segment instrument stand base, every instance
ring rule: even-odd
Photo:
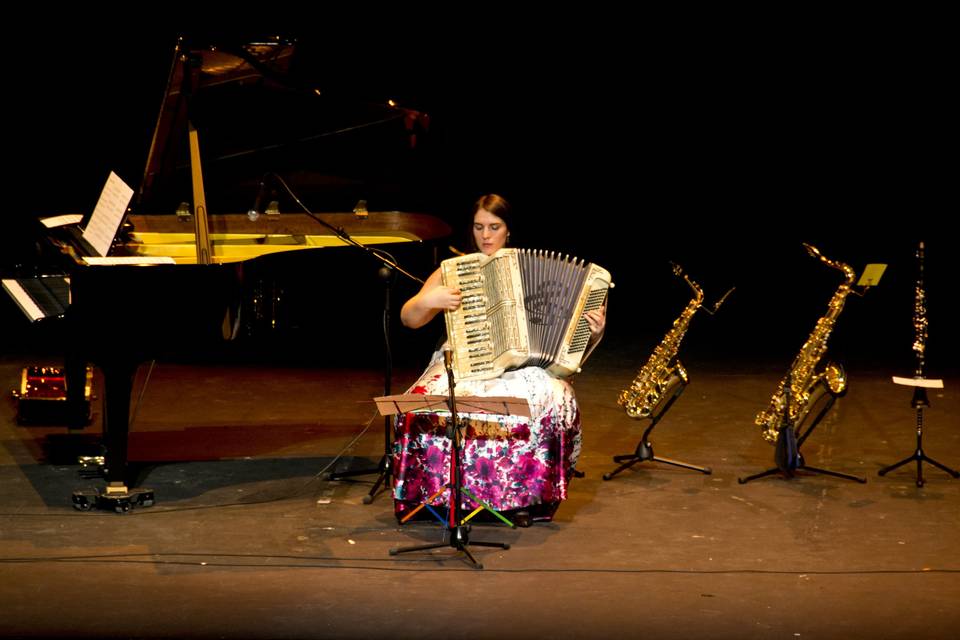
[[[651,461],[679,467],[696,471],[709,475],[712,473],[712,469],[666,458],[658,457],[654,455],[653,447],[649,440],[650,433],[685,389],[688,383],[686,379],[677,379],[674,385],[673,393],[662,409],[650,417],[651,423],[644,432],[641,439],[634,453],[614,456],[612,460],[616,463],[623,463],[613,471],[606,473],[602,476],[604,481],[608,481],[621,472],[640,462]]]
[[[922,463],[926,462],[935,466],[955,478],[960,478],[960,473],[925,455],[922,448],[922,440],[924,419],[923,414],[924,408],[930,406],[924,387],[916,386],[911,404],[916,410],[916,450],[912,455],[900,461],[879,470],[878,475],[883,476],[890,471],[915,460],[917,465],[916,487],[924,487],[924,480],[922,474]]]
[[[920,447],[912,455],[900,461],[886,467],[878,471],[878,475],[882,476],[891,471],[912,461],[916,460],[917,466],[916,487],[923,487],[925,482],[922,473],[922,463],[926,462],[942,470],[950,475],[954,478],[960,478],[960,472],[950,468],[937,461],[932,459],[925,455]]]
[[[476,561],[467,547],[471,545],[496,548],[507,550],[511,546],[506,543],[469,541],[469,534],[471,527],[466,523],[478,513],[485,510],[500,520],[511,528],[516,528],[518,525],[508,519],[502,514],[483,502],[463,487],[449,483],[412,510],[401,520],[401,524],[408,522],[416,513],[425,508],[445,527],[444,537],[446,542],[390,549],[390,555],[441,548],[452,547],[459,552],[463,552],[474,568],[483,569],[482,564]],[[454,511],[445,516],[440,514],[430,503],[446,491],[450,491],[452,500],[458,500],[462,493],[477,505],[476,509],[465,517],[461,517],[459,502],[455,502],[450,507]],[[519,525],[529,526],[529,523]]]
[[[855,476],[853,475],[815,467],[807,466],[800,455],[799,462],[794,470],[789,471],[776,467],[771,468],[759,473],[743,478],[738,478],[738,484],[745,484],[751,481],[779,473],[786,478],[791,478],[796,475],[796,471],[803,470],[816,474],[820,474],[854,481],[860,483],[866,483],[866,478]]]
[[[392,473],[389,455],[384,454],[376,466],[372,468],[326,474],[325,473],[324,480],[337,480],[365,475],[378,474],[378,476],[369,492],[362,500],[363,504],[371,504],[382,487],[384,491],[389,490],[391,484],[390,480]]]
[[[468,525],[452,526],[443,536],[448,540],[445,542],[390,549],[388,553],[392,556],[404,553],[450,547],[455,549],[458,553],[462,552],[471,565],[477,569],[483,569],[483,565],[472,555],[469,549],[469,545],[497,548],[508,550],[511,546],[507,543],[469,541],[469,533],[472,528]]]
[[[634,454],[617,455],[613,457],[613,461],[617,463],[624,462],[620,466],[613,471],[606,473],[602,476],[604,481],[608,481],[621,472],[640,462],[647,461],[657,462],[700,472],[710,476],[712,469],[666,458],[662,458],[654,455],[652,444],[644,440],[639,443]]]
[[[155,501],[153,489],[133,489],[127,490],[125,489],[121,491],[101,491],[97,489],[79,490],[73,493],[72,500],[74,508],[83,511],[88,511],[94,509],[112,511],[122,514],[128,513],[135,507],[148,507],[153,505]]]

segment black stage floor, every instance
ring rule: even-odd
[[[0,635],[22,637],[164,638],[575,637],[715,638],[954,638],[960,621],[960,481],[924,464],[925,487],[917,488],[914,463],[878,478],[877,470],[914,452],[916,412],[910,407],[911,390],[893,385],[889,376],[908,372],[850,366],[850,390],[803,447],[808,464],[866,477],[866,484],[820,475],[772,477],[741,485],[738,478],[772,466],[773,450],[752,423],[784,372],[779,365],[700,361],[687,362],[692,383],[651,436],[658,454],[713,468],[712,476],[646,461],[605,483],[613,455],[632,452],[645,424],[626,417],[614,400],[640,365],[612,344],[601,349],[575,383],[584,418],[583,472],[553,522],[515,529],[486,524],[474,527],[470,539],[510,543],[507,551],[472,547],[485,569],[475,571],[452,547],[428,554],[388,555],[391,548],[440,541],[441,529],[427,521],[398,526],[387,494],[363,504],[375,476],[326,482],[323,473],[367,467],[383,451],[383,424],[368,399],[381,393],[383,383],[377,370],[157,365],[136,416],[130,456],[139,472],[139,483],[154,490],[157,503],[126,515],[73,510],[71,492],[98,483],[80,478],[71,454],[94,440],[95,430],[70,436],[61,428],[16,426],[13,402],[3,404],[0,422],[0,505],[3,545],[0,578]],[[954,468],[960,467],[960,378],[931,393],[923,443],[927,454]],[[13,389],[26,358],[7,358],[0,362],[0,379]],[[412,381],[414,370],[396,373],[395,389]]]

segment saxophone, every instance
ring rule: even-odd
[[[691,318],[702,305],[704,296],[701,288],[686,275],[678,265],[673,265],[674,274],[683,278],[693,291],[693,296],[643,367],[637,373],[629,389],[622,390],[618,398],[618,403],[630,417],[640,419],[649,417],[667,395],[667,391],[673,389],[677,383],[688,384],[689,378],[686,370],[676,357],[680,343],[688,328]],[[714,311],[718,308],[733,289],[731,289],[715,304]]]
[[[804,344],[771,399],[769,407],[757,415],[755,422],[760,427],[763,438],[772,443],[776,443],[783,421],[786,399],[785,388],[789,382],[789,423],[799,426],[814,404],[810,398],[816,399],[814,392],[817,385],[823,383],[835,397],[843,394],[847,385],[846,375],[841,365],[829,361],[821,372],[816,369],[827,348],[827,342],[837,318],[842,310],[847,296],[851,293],[856,274],[849,265],[828,259],[810,244],[803,244],[812,257],[818,258],[825,264],[843,272],[844,280],[828,303],[827,313],[819,319],[813,331]]]

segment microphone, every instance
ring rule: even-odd
[[[443,350],[444,362],[445,369],[449,372],[452,371],[452,350],[449,346],[445,346]]]
[[[266,183],[266,176],[259,181],[258,190],[252,208],[248,210],[247,215],[250,220],[253,221],[257,220],[263,212],[263,201],[267,194]]]

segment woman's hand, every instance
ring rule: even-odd
[[[460,306],[462,298],[460,290],[442,285],[440,285],[423,294],[423,302],[428,308],[449,311],[455,310]]]
[[[443,286],[441,273],[438,268],[430,275],[417,294],[408,300],[402,307],[400,317],[404,326],[415,329],[423,326],[432,320],[440,311],[453,310],[457,309],[461,303],[461,290]]]
[[[595,340],[602,335],[605,329],[606,315],[606,305],[604,305],[598,309],[590,311],[585,314],[591,333],[591,339]]]

